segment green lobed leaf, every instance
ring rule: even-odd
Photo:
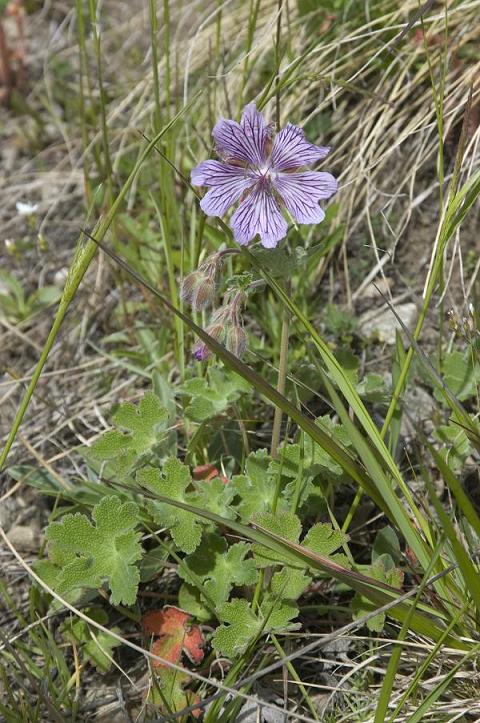
[[[323,556],[330,556],[339,548],[346,544],[349,540],[349,536],[340,530],[334,529],[330,523],[317,523],[309,530],[302,542],[302,546]]]
[[[332,556],[335,551],[348,542],[350,536],[339,530],[335,530],[330,523],[316,523],[307,533],[300,546],[324,557]],[[254,523],[259,525],[264,529],[294,543],[298,543],[301,532],[301,523],[299,518],[291,512],[280,512],[276,514],[266,513],[258,515],[254,518]],[[276,553],[260,545],[254,545],[253,549],[256,562],[258,566],[263,567],[282,562],[281,558],[277,557]]]
[[[303,476],[313,477],[320,475],[335,480],[340,480],[343,475],[342,467],[323,449],[309,436],[305,436],[303,450],[300,444],[287,444],[282,448],[279,459],[272,462],[271,469],[275,471],[281,470],[281,474],[295,479],[301,470]],[[327,432],[346,449],[350,444],[350,440],[342,425],[336,424],[327,415],[316,420],[317,426]]]
[[[202,422],[225,412],[242,394],[250,390],[250,385],[241,377],[233,372],[212,367],[209,374],[209,379],[197,377],[189,380],[180,388],[180,392],[190,397],[190,401],[185,411],[188,417],[197,422]]]
[[[443,380],[449,389],[460,402],[470,398],[475,395],[477,386],[480,382],[480,364],[473,362],[471,351],[467,350],[464,352],[454,351],[444,356],[442,367]],[[434,394],[440,402],[443,398],[436,388]]]
[[[257,578],[257,573],[254,558],[245,559],[251,550],[251,545],[241,542],[228,546],[226,540],[214,532],[204,534],[202,546],[184,559],[184,565],[179,568],[179,575],[189,583],[193,579],[189,572],[202,582],[202,591],[207,600],[219,608],[226,602],[234,585],[249,585],[254,584]]]
[[[271,458],[266,450],[262,449],[250,454],[245,461],[245,474],[234,476],[228,486],[235,492],[239,499],[237,510],[242,521],[248,522],[256,514],[272,508],[276,484],[274,472],[270,469]]]
[[[186,490],[191,486],[192,481],[189,469],[176,458],[172,457],[165,462],[162,470],[152,467],[146,467],[137,471],[136,476],[137,483],[155,493],[180,502],[191,504],[192,500],[191,495]],[[168,528],[176,545],[183,551],[187,553],[192,553],[201,542],[202,526],[198,518],[191,513],[160,502],[150,502],[149,508],[152,515],[157,523]]]
[[[297,600],[311,582],[312,578],[306,574],[304,570],[296,570],[286,567],[277,572],[272,576],[271,585],[271,591],[273,596],[278,597],[282,599]]]
[[[112,421],[118,428],[104,433],[91,447],[86,450],[86,457],[95,460],[109,462],[111,469],[121,476],[125,476],[140,457],[151,450],[160,440],[159,430],[163,429],[168,419],[168,413],[161,403],[160,399],[152,392],[147,392],[137,406],[129,402],[122,402],[112,417]]]
[[[224,604],[219,613],[220,618],[224,624],[220,625],[215,631],[212,637],[212,645],[215,650],[221,654],[229,658],[234,658],[242,654],[248,646],[249,642],[255,638],[259,633],[261,629],[261,621],[254,613],[249,602],[244,599],[233,598],[233,600]]]
[[[395,588],[400,589],[403,581],[403,572],[397,568],[393,567],[389,567],[391,559],[387,561],[388,555],[383,555],[375,560],[367,571],[372,578],[390,585]],[[358,619],[375,609],[373,605],[362,596],[356,594],[352,602],[353,618]],[[367,623],[367,628],[373,632],[380,633],[383,629],[385,622],[386,615],[382,613],[369,619]]]
[[[134,531],[139,521],[137,505],[132,502],[123,502],[116,496],[104,497],[94,508],[92,514],[94,525],[87,516],[79,513],[65,515],[60,522],[54,522],[49,525],[46,532],[50,560],[60,569],[55,583],[59,594],[80,588],[97,588],[107,581],[111,591],[111,603],[116,604],[134,605],[139,581],[139,570],[135,564],[142,556],[142,549],[139,543],[140,533]]]
[[[210,481],[201,482],[196,484],[197,492],[193,503],[197,506],[210,511],[221,516],[226,519],[234,519],[236,516],[236,512],[231,503],[236,494],[235,490],[231,484],[226,484],[220,478],[215,478]]]
[[[457,472],[463,469],[465,461],[472,452],[472,447],[465,431],[457,424],[451,423],[451,424],[437,427],[434,433],[434,437],[444,444],[440,452],[441,455],[453,472]]]
[[[216,630],[212,638],[213,648],[222,654],[233,659],[244,653],[249,644],[260,634],[264,635],[270,632],[282,632],[299,628],[298,624],[292,624],[292,619],[298,616],[299,611],[295,601],[299,597],[312,579],[302,571],[284,569],[273,576],[270,591],[265,594],[260,607],[258,615],[253,611],[250,603],[244,599],[235,598],[229,602],[225,603],[219,611],[219,617],[223,622]]]
[[[388,392],[388,388],[384,377],[375,373],[368,373],[360,383],[356,387],[357,392],[361,398],[371,403],[385,403],[389,401]]]
[[[299,612],[299,608],[293,600],[280,598],[275,596],[270,593],[265,595],[260,607],[260,611],[262,616],[262,635],[271,632],[285,632],[288,630],[298,629],[301,625],[297,623],[292,624],[292,620],[298,616]]]
[[[206,605],[199,589],[192,584],[186,583],[181,584],[178,594],[178,606],[196,618],[200,623],[205,623],[211,620],[213,613]]]
[[[286,511],[282,511],[275,514],[271,512],[267,512],[256,514],[252,522],[259,525],[264,529],[292,542],[297,543],[301,533],[301,523],[299,518],[293,513]],[[273,551],[261,545],[255,544],[253,550],[257,565],[261,567],[283,563],[282,559]]]

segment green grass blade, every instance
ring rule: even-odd
[[[480,518],[470,500],[464,490],[461,481],[457,478],[439,452],[426,440],[424,440],[444,480],[453,494],[456,500],[458,505],[466,519],[475,531],[476,535],[480,538]]]
[[[443,693],[447,690],[458,671],[464,666],[466,662],[478,653],[480,649],[480,645],[477,644],[473,649],[464,656],[462,658],[449,672],[441,683],[437,687],[433,689],[418,708],[413,715],[406,719],[406,723],[420,723],[425,720],[425,716],[433,705]]]
[[[411,607],[403,623],[397,638],[397,643],[394,647],[390,658],[381,688],[375,713],[374,723],[384,723],[385,721],[398,667],[400,662],[402,651],[402,647],[401,643],[406,639],[409,629],[411,618],[430,577],[435,567],[443,545],[443,541],[439,541],[430,561],[429,569],[426,572],[419,586]],[[440,640],[436,645],[441,645]]]
[[[76,251],[74,259],[68,273],[64,289],[54,321],[31,379],[20,404],[6,442],[0,457],[0,469],[2,469],[15,438],[53,345],[66,314],[81,282],[95,254],[97,246],[91,239],[86,244],[82,245],[83,232],[82,232]],[[98,223],[94,231],[95,235],[100,239],[104,238],[135,178],[141,169],[143,163],[154,148],[159,139],[172,128],[175,123],[191,106],[197,98],[198,93],[147,145],[139,157],[134,167],[107,214]]]

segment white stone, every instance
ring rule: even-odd
[[[369,310],[362,315],[359,320],[359,330],[362,335],[367,338],[371,338],[376,337],[379,341],[389,345],[395,345],[396,331],[402,329],[396,318],[387,306],[383,306],[373,310]],[[412,332],[418,315],[416,304],[410,302],[394,306],[395,311],[407,328]]]
[[[37,551],[40,543],[40,536],[39,531],[35,526],[27,525],[16,525],[11,528],[7,534],[8,539],[15,548],[20,551]]]

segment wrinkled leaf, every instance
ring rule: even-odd
[[[104,497],[92,510],[92,522],[85,514],[66,514],[60,522],[54,522],[49,525],[46,532],[50,560],[59,568],[56,587],[59,594],[80,588],[99,588],[106,580],[111,590],[111,602],[115,605],[120,604],[131,605],[135,602],[139,578],[139,570],[135,564],[142,556],[142,549],[139,542],[140,533],[134,531],[139,521],[137,505],[131,502],[122,503],[117,496]]]
[[[186,492],[192,482],[188,467],[180,462],[177,458],[171,457],[165,463],[162,470],[152,467],[146,467],[139,470],[136,475],[137,483],[152,492],[178,501],[188,503],[192,502],[191,496]],[[200,543],[202,532],[202,527],[198,517],[189,512],[158,502],[151,501],[148,507],[157,523],[168,528],[176,545],[187,554],[193,552]]]

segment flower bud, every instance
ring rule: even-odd
[[[239,358],[241,358],[245,352],[247,347],[247,335],[243,328],[239,324],[234,324],[227,329],[226,338],[226,349]]]
[[[191,298],[191,305],[194,310],[199,311],[203,310],[210,306],[214,300],[216,285],[214,279],[205,276],[203,281],[197,285]]]
[[[225,334],[225,328],[224,324],[220,323],[213,323],[208,326],[205,330],[207,333],[217,341],[222,341]]]
[[[199,341],[195,346],[193,350],[193,354],[194,358],[198,361],[206,361],[210,357],[211,353],[205,343]]]
[[[183,280],[180,294],[181,298],[188,302],[194,310],[199,311],[208,307],[213,301],[215,294],[215,279],[211,274],[207,275],[203,270],[198,270],[191,273]]]

